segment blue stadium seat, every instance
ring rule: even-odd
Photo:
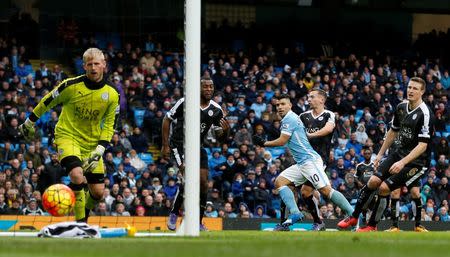
[[[0,148],[4,148],[5,146],[5,144],[4,143],[0,143]]]
[[[240,150],[237,148],[229,148],[228,151],[229,153],[233,154],[235,150]]]
[[[450,124],[449,124],[447,125],[446,126],[446,131],[450,133]]]
[[[49,138],[47,137],[42,137],[41,142],[43,147],[48,147]]]
[[[143,109],[135,109],[134,111],[134,115],[135,125],[139,127],[142,127],[144,118],[145,110]]]
[[[436,160],[432,159],[430,163],[431,168],[432,167],[436,166],[436,162],[437,164]]]
[[[450,134],[450,132],[442,132],[442,137],[448,137]]]
[[[16,151],[19,150],[20,145],[18,144],[11,144],[10,148],[12,151]]]
[[[441,132],[436,131],[435,134],[436,137],[441,137],[441,135],[442,137]]]
[[[206,147],[203,149],[205,149],[209,157],[210,156],[212,155],[212,152],[210,148]]]
[[[169,64],[167,63],[169,63],[173,60],[173,56],[172,55],[168,55],[167,57],[166,55],[164,59],[165,63]]]
[[[215,151],[217,151],[221,152],[221,148],[219,147],[214,147],[211,149],[211,153]]]
[[[283,67],[274,67],[274,71],[275,75],[277,73],[282,73],[283,71]]]
[[[144,162],[148,165],[154,162],[153,159],[153,157],[151,153],[140,153],[139,156]]]
[[[359,121],[362,117],[364,113],[364,110],[360,109],[357,109],[356,111],[355,120],[356,122],[360,122]]]
[[[122,159],[117,157],[114,157],[113,160],[114,165],[115,163],[116,169],[122,161]]]

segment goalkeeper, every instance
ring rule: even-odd
[[[40,101],[26,121],[20,125],[19,130],[27,141],[34,139],[34,123],[46,112],[57,105],[63,105],[60,117],[55,129],[55,141],[62,165],[69,173],[71,182],[69,186],[75,192],[76,200],[74,211],[76,220],[86,223],[90,210],[94,208],[96,203],[102,199],[104,188],[104,169],[102,157],[106,147],[112,137],[119,112],[119,93],[116,89],[104,76],[106,65],[103,53],[98,48],[90,48],[83,53],[83,66],[86,72],[84,75],[64,80]],[[87,181],[89,190],[85,193],[83,183]]]

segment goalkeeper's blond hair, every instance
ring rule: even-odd
[[[90,60],[97,57],[101,59],[101,60],[105,60],[104,54],[103,53],[100,49],[96,48],[90,48],[86,50],[83,55],[83,62],[85,63]]]

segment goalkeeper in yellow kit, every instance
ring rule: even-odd
[[[106,147],[112,137],[119,112],[119,93],[116,89],[104,76],[106,65],[103,53],[98,48],[89,48],[83,55],[83,66],[86,71],[85,75],[67,79],[62,82],[43,98],[33,111],[30,116],[19,128],[26,141],[34,138],[34,124],[45,112],[59,104],[63,106],[60,117],[55,129],[55,140],[62,165],[69,173],[71,181],[70,186],[76,195],[75,216],[77,221],[86,222],[90,211],[98,201],[102,199],[104,188],[104,169],[102,157]],[[89,190],[85,193],[83,184],[86,178]]]

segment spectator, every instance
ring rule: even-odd
[[[125,210],[125,206],[124,203],[120,202],[118,202],[115,207],[115,211],[114,211],[110,214],[113,216],[131,216],[129,212]]]
[[[263,206],[259,205],[254,209],[256,209],[254,214],[253,217],[254,218],[269,218],[271,217],[265,214],[265,210]]]
[[[133,133],[134,134],[129,137],[129,140],[132,146],[136,151],[138,153],[146,152],[148,147],[148,141],[146,137],[142,134],[140,129],[139,127],[135,127]]]
[[[44,211],[38,207],[36,199],[32,198],[31,197],[28,201],[27,207],[25,207],[22,211],[23,215],[27,215],[40,216],[44,215]]]
[[[206,208],[204,214],[205,217],[216,218],[218,217],[218,212],[216,211],[212,202],[207,202],[206,204]]]

